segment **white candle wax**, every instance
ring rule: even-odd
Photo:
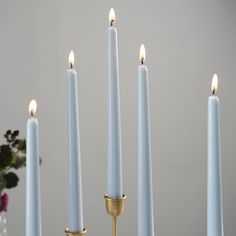
[[[151,146],[149,108],[149,98],[148,75],[148,71],[146,66],[142,64],[138,69],[138,236],[154,236],[153,204],[152,178],[152,175]],[[143,64],[145,56],[145,49],[143,44],[140,49],[140,57]]]
[[[41,210],[40,187],[40,182],[39,159],[39,136],[38,123],[37,119],[33,117],[33,116],[36,111],[36,104],[35,100],[32,100],[29,107],[29,111],[31,115],[27,122],[27,137],[26,148],[27,146],[26,155],[27,155],[26,162],[26,236],[41,236]]]
[[[69,184],[68,193],[69,197],[68,198],[69,212],[68,227],[70,231],[75,233],[80,232],[84,230],[83,214],[82,195],[81,165],[80,143],[79,128],[78,102],[77,83],[77,75],[76,71],[72,67],[74,63],[74,56],[73,52],[70,53],[69,62],[72,68],[67,71],[68,75],[68,119],[69,137],[68,135],[69,143]]]
[[[108,155],[107,178],[107,195],[114,198],[121,197],[123,193],[122,174],[122,164],[121,141],[121,135],[120,112],[120,108],[119,85],[119,78],[118,55],[118,50],[117,33],[116,29],[113,24],[115,17],[113,8],[110,12],[110,18],[111,26],[108,30]]]
[[[221,175],[221,162],[220,139],[220,128],[219,105],[219,100],[217,96],[213,95],[208,98],[208,186],[207,221],[207,236],[224,236],[223,227],[223,219],[222,198]],[[217,90],[217,77],[218,76],[214,75],[212,83],[212,87],[213,93]]]

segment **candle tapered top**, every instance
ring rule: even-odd
[[[37,108],[37,104],[35,100],[34,99],[30,101],[32,102],[29,103],[29,114],[33,117],[36,112]]]
[[[214,95],[218,88],[218,78],[217,74],[214,74],[212,79],[211,90],[213,95]]]
[[[69,55],[69,64],[71,68],[72,69],[74,65],[74,53],[72,50]]]
[[[146,58],[146,53],[144,45],[142,44],[140,47],[140,60],[141,64],[144,64],[144,62]]]
[[[112,27],[115,20],[115,12],[113,8],[111,8],[109,14],[109,21],[111,25]]]

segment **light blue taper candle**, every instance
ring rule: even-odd
[[[140,56],[141,64],[138,69],[138,236],[154,236],[153,206],[152,176],[151,146],[149,108],[149,97],[148,76],[148,72],[147,67],[143,63],[145,59],[145,50],[144,45],[141,45],[140,50]]]
[[[69,184],[68,193],[69,197],[68,199],[69,211],[68,227],[70,231],[74,233],[78,232],[82,232],[84,229],[83,215],[82,194],[81,164],[80,142],[79,127],[78,103],[77,82],[77,72],[73,69],[74,61],[74,54],[71,50],[69,57],[69,63],[71,67],[68,71],[68,103],[69,107],[68,111],[69,139]]]
[[[117,30],[113,25],[115,18],[115,14],[113,8],[110,10],[109,19],[111,25],[108,29],[108,151],[107,182],[107,193],[108,197],[117,198],[121,197],[123,193],[122,174],[122,164],[121,141],[121,135],[120,112],[120,106],[119,83],[119,77],[118,54]]]
[[[218,79],[216,73],[212,80],[212,91],[213,95],[209,97],[208,102],[208,187],[207,210],[207,236],[224,236],[223,225],[223,218],[222,195],[221,172],[221,161],[220,138],[220,126],[219,101],[218,97],[214,95],[217,89]]]
[[[41,236],[41,210],[40,187],[40,182],[39,159],[39,135],[38,122],[34,115],[36,111],[37,107],[36,101],[32,100],[29,105],[29,112],[31,116],[28,120],[27,125],[27,142],[26,148],[27,146],[26,155],[27,155],[26,162],[26,236]]]

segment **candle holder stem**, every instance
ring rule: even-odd
[[[124,204],[126,197],[127,196],[123,194],[122,197],[116,198],[112,198],[106,195],[104,196],[105,200],[106,210],[108,214],[112,217],[112,236],[117,236],[117,217],[123,213],[124,211]]]
[[[117,236],[117,217],[114,217],[113,215],[112,220],[112,226],[113,236]]]

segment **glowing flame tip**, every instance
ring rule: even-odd
[[[30,101],[32,102],[29,103],[29,112],[32,117],[36,112],[37,108],[37,104],[35,100],[34,99]]]
[[[140,46],[140,60],[142,63],[143,65],[143,62],[146,58],[146,54],[145,47],[143,44]]]
[[[217,74],[214,74],[212,79],[211,90],[213,94],[217,91],[218,87],[218,78]]]
[[[109,22],[114,22],[115,20],[115,12],[113,8],[111,8],[109,14]]]
[[[69,64],[71,67],[71,69],[74,65],[74,53],[72,50],[69,55]]]

